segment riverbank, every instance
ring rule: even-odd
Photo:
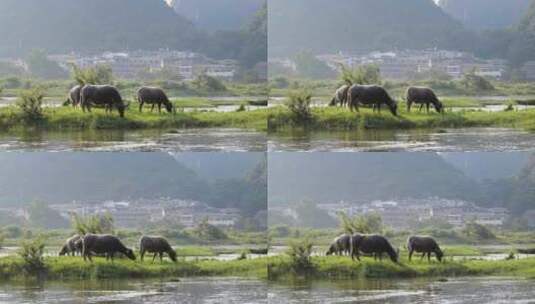
[[[281,132],[294,129],[343,131],[365,129],[394,129],[414,129],[447,128],[490,127],[503,127],[523,129],[531,131],[535,130],[535,110],[509,111],[494,112],[474,111],[446,112],[445,114],[418,112],[413,110],[410,114],[403,108],[399,108],[399,113],[397,117],[390,114],[387,109],[383,109],[381,114],[375,113],[370,109],[361,109],[360,113],[352,112],[346,109],[330,107],[324,108],[311,108],[311,115],[307,118],[298,117],[283,106],[270,109],[267,116],[268,122],[268,131],[273,132]]]
[[[29,274],[24,271],[24,264],[22,259],[17,257],[0,258],[0,278],[13,280],[22,279],[32,276],[38,276],[53,280],[78,279],[131,278],[180,277],[213,276],[231,276],[263,278],[267,278],[266,258],[246,259],[229,261],[201,260],[187,261],[180,259],[175,263],[166,259],[162,264],[158,261],[152,263],[152,258],[146,257],[142,263],[139,259],[135,261],[124,259],[115,259],[113,263],[102,258],[93,258],[94,262],[84,262],[81,257],[48,257],[44,259],[45,268],[37,273]]]
[[[235,128],[252,129],[260,131],[266,130],[267,110],[261,110],[230,112],[216,112],[210,111],[166,113],[161,114],[148,112],[140,113],[136,110],[131,109],[126,112],[124,118],[119,117],[117,111],[107,115],[102,109],[94,109],[92,113],[83,113],[82,110],[68,107],[52,108],[45,108],[41,118],[28,121],[22,113],[14,107],[0,108],[0,128],[6,130],[12,130],[34,128],[42,130],[59,131],[63,130],[112,129],[132,130],[139,129],[167,129],[176,128],[180,129],[193,128]]]
[[[535,279],[535,258],[490,261],[486,260],[475,260],[453,261],[446,259],[442,264],[435,260],[430,263],[415,258],[409,263],[405,256],[401,256],[401,262],[396,264],[386,259],[382,261],[375,261],[371,258],[361,258],[362,262],[352,261],[349,257],[317,256],[310,258],[310,264],[308,268],[299,270],[294,267],[290,258],[286,256],[269,257],[268,264],[269,280],[282,280],[300,276],[314,278],[339,278],[343,279],[352,278],[392,278],[443,277],[476,276],[511,276]]]

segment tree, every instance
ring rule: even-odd
[[[356,68],[352,69],[345,66],[341,64],[341,72],[340,77],[343,82],[349,85],[356,84],[362,85],[373,84],[380,84],[381,82],[380,70],[378,66],[374,64],[364,64],[366,65],[361,65]]]
[[[108,233],[114,233],[114,219],[110,213],[104,213],[104,214],[88,216],[89,217],[82,217],[76,214],[73,215],[71,219],[71,224],[73,228],[78,234],[83,235],[89,233],[97,234]]]
[[[76,65],[72,63],[72,76],[77,83],[82,86],[87,84],[92,85],[107,84],[111,84],[113,81],[113,73],[111,67],[104,65],[98,65],[94,67],[90,67],[85,69],[80,68]]]
[[[44,203],[38,202],[34,202],[28,207],[29,220],[30,224],[35,227],[48,229],[52,229],[63,228],[68,227],[68,221],[61,216],[59,212],[50,208],[49,206]]]
[[[228,238],[228,237],[224,231],[213,225],[209,223],[207,218],[204,218],[198,225],[195,229],[194,232],[196,235],[202,239],[209,240],[223,240]]]
[[[29,70],[32,75],[36,77],[45,78],[52,78],[56,79],[59,78],[63,78],[66,76],[66,72],[55,62],[48,59],[47,53],[43,50],[32,50],[26,60]]]
[[[475,237],[479,239],[487,240],[496,238],[495,234],[486,226],[478,223],[474,220],[467,222],[462,232],[468,236],[472,236]]]
[[[334,71],[325,63],[312,54],[311,52],[304,51],[297,54],[294,58],[298,74],[301,76],[306,78],[319,79],[331,78],[335,75]]]
[[[377,213],[373,213],[364,215],[361,215],[351,218],[346,213],[342,212],[339,214],[341,229],[347,233],[351,234],[356,233],[361,233],[365,234],[374,233],[383,233],[384,228],[381,216]]]
[[[463,78],[460,82],[468,89],[473,89],[477,91],[488,91],[493,90],[495,89],[493,85],[488,80],[483,77],[476,74],[476,70],[474,69],[469,72],[465,74],[464,74]]]

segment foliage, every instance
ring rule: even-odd
[[[25,121],[30,122],[36,122],[42,120],[43,116],[43,110],[42,103],[43,105],[44,94],[41,88],[36,87],[36,88],[20,91],[18,99],[16,105],[22,113],[22,117]]]
[[[380,84],[381,82],[380,70],[378,66],[374,64],[365,64],[352,69],[345,66],[341,64],[341,72],[340,77],[343,82],[349,85],[356,84],[364,85],[371,84]]]
[[[228,238],[227,234],[224,231],[217,227],[209,223],[207,217],[200,222],[194,230],[194,234],[198,236],[200,238],[206,240],[214,241],[215,240],[223,240]]]
[[[30,72],[33,76],[41,78],[64,78],[66,75],[65,71],[55,62],[48,59],[47,53],[43,50],[33,49],[26,60]]]
[[[73,228],[78,234],[83,235],[88,233],[99,234],[107,233],[109,234],[113,233],[114,229],[114,220],[110,213],[105,213],[101,215],[94,215],[86,217],[82,217],[75,213],[72,218],[72,224]]]
[[[488,80],[481,76],[477,75],[475,69],[465,74],[464,74],[463,78],[461,82],[467,89],[472,89],[478,91],[491,91],[495,89],[493,85]]]
[[[352,218],[348,216],[343,212],[339,213],[341,228],[343,230],[348,234],[359,233],[365,234],[378,233],[382,233],[384,228],[381,216],[378,214],[374,213],[363,215],[359,215]]]
[[[304,51],[297,54],[294,58],[297,70],[300,76],[307,78],[316,79],[321,79],[333,77],[335,73],[328,65],[314,56],[311,52]]]
[[[225,91],[227,90],[226,86],[218,79],[214,77],[210,76],[205,73],[201,73],[192,81],[192,85],[199,90],[204,90],[212,92],[216,92]]]
[[[45,264],[45,260],[44,256],[45,252],[45,241],[40,236],[32,240],[27,240],[23,241],[20,248],[17,253],[23,260],[23,268],[26,273],[33,274],[38,273],[46,269]]]
[[[23,231],[21,227],[13,225],[8,225],[10,226],[7,226],[2,229],[2,235],[3,235],[8,238],[19,238],[23,235]]]
[[[300,122],[304,122],[308,121],[311,117],[311,109],[312,95],[306,90],[297,90],[289,93],[286,103],[286,107],[290,110],[296,121]]]
[[[286,254],[290,257],[291,261],[292,269],[296,272],[301,272],[306,271],[312,267],[311,260],[312,251],[313,247],[313,243],[308,239],[304,239],[300,241],[294,241],[290,242]]]
[[[105,65],[98,65],[94,67],[90,67],[83,69],[72,63],[72,76],[75,81],[80,85],[92,85],[111,84],[113,80],[112,70],[109,66]]]
[[[68,222],[56,211],[50,208],[47,204],[40,202],[34,202],[30,204],[28,209],[29,219],[30,224],[35,227],[48,229],[63,228],[68,226]]]
[[[494,239],[496,238],[496,235],[486,226],[478,223],[474,221],[467,222],[462,232],[468,236],[470,236],[475,237],[479,239],[485,240]]]

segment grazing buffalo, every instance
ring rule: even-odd
[[[437,260],[442,261],[443,253],[436,241],[432,238],[427,236],[410,236],[407,241],[407,247],[409,254],[409,261],[411,261],[412,256],[413,252],[422,253],[422,260],[426,254],[430,262],[431,253],[435,253]]]
[[[429,113],[430,104],[433,104],[434,108],[438,113],[442,113],[444,110],[443,104],[439,100],[435,94],[430,88],[422,87],[409,87],[406,93],[407,111],[410,112],[413,103],[420,104],[419,112],[420,112],[425,104],[427,113]]]
[[[349,255],[350,253],[350,242],[351,236],[347,234],[343,234],[334,239],[334,240],[331,244],[327,252],[326,251],[326,255],[333,255],[331,254],[339,255],[341,256],[345,254]]]
[[[374,235],[354,234],[351,238],[351,256],[354,261],[355,256],[360,262],[360,254],[362,253],[366,255],[374,255],[375,258],[379,257],[381,260],[383,253],[388,254],[390,258],[393,262],[397,263],[398,259],[398,254],[391,245],[385,237],[378,235]]]
[[[118,111],[121,117],[124,117],[124,114],[126,107],[121,96],[119,92],[115,87],[108,85],[86,85],[81,89],[80,98],[80,103],[83,111],[85,112],[86,108],[91,113],[91,106],[104,106],[107,112],[111,112],[114,106]]]
[[[61,249],[59,253],[59,256],[70,255],[74,256],[78,253],[81,254],[82,252],[82,246],[81,239],[82,237],[80,235],[76,234],[67,239],[65,243]]]
[[[136,260],[133,250],[130,249],[124,246],[120,240],[116,237],[111,235],[106,235],[86,234],[82,240],[82,255],[85,261],[87,257],[91,262],[92,260],[91,256],[94,254],[98,255],[102,254],[106,255],[106,260],[111,259],[113,262],[114,255],[117,253],[122,253],[127,257],[132,260]]]
[[[347,96],[350,86],[348,85],[344,85],[339,88],[336,91],[334,96],[329,104],[329,106],[335,106],[339,105],[343,107],[346,106],[347,102]]]
[[[80,85],[75,85],[69,92],[69,98],[68,102],[74,107],[77,107],[80,103],[80,97],[82,86]]]
[[[169,257],[172,261],[176,262],[176,253],[165,238],[161,237],[142,236],[140,240],[140,258],[142,262],[146,252],[150,253],[154,253],[153,258],[153,263],[157,255],[159,255],[161,263],[163,260],[163,254],[167,253]]]
[[[385,89],[379,86],[375,85],[354,85],[349,88],[347,96],[347,102],[351,111],[354,109],[358,112],[359,110],[359,104],[370,106],[373,106],[374,110],[377,109],[380,113],[382,104],[386,104],[393,116],[397,116],[397,102],[391,98]]]
[[[167,112],[171,113],[173,109],[173,105],[172,104],[163,90],[159,88],[151,87],[141,87],[137,92],[137,99],[139,103],[139,111],[142,112],[143,104],[152,104],[151,113],[154,109],[155,105],[158,105],[158,110],[161,114],[161,108],[162,104],[166,107]]]

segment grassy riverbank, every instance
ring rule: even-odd
[[[35,128],[52,131],[96,129],[153,129],[176,128],[234,128],[255,129],[261,131],[266,129],[267,110],[261,110],[234,112],[180,112],[173,114],[161,113],[140,113],[136,110],[131,109],[127,111],[124,118],[119,117],[116,111],[111,114],[107,114],[101,109],[96,109],[91,113],[84,113],[79,109],[73,109],[69,107],[51,108],[44,108],[42,117],[36,120],[28,121],[22,113],[14,107],[7,107],[0,110],[0,128],[6,130],[14,130],[28,128]]]
[[[535,258],[516,260],[507,260],[491,261],[477,260],[455,261],[448,260],[442,263],[434,261],[430,263],[415,258],[410,264],[403,255],[400,263],[396,264],[387,260],[375,261],[371,258],[361,258],[362,262],[353,262],[349,257],[312,257],[310,265],[306,270],[296,270],[290,258],[286,256],[279,256],[268,259],[269,279],[274,280],[282,280],[298,276],[305,276],[313,278],[390,278],[397,277],[401,278],[426,277],[484,276],[517,276],[529,278],[535,278]]]
[[[226,261],[207,260],[191,261],[185,261],[180,259],[175,263],[165,259],[163,263],[159,261],[152,263],[148,257],[142,262],[138,260],[134,261],[123,259],[116,259],[113,263],[102,258],[93,258],[94,263],[84,262],[81,257],[46,257],[45,262],[45,269],[38,274],[50,279],[91,279],[114,278],[136,278],[169,277],[212,276],[239,276],[263,278],[267,277],[266,258]],[[35,274],[29,274],[24,271],[23,260],[17,257],[0,258],[0,277],[6,279],[21,279]]]
[[[490,112],[476,111],[447,112],[443,115],[436,113],[425,114],[414,111],[407,113],[404,108],[400,107],[398,117],[393,116],[384,108],[381,114],[375,113],[370,109],[361,109],[359,114],[346,109],[336,108],[312,108],[310,117],[304,119],[297,116],[284,107],[277,107],[269,110],[268,121],[269,131],[273,132],[289,130],[298,128],[312,130],[328,130],[337,131],[367,129],[410,129],[443,128],[490,127],[506,127],[530,130],[535,130],[535,110]]]

